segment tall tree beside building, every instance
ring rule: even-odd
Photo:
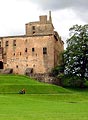
[[[75,25],[71,28],[69,29],[70,33],[70,37],[71,38],[67,39],[67,48],[64,54],[65,70],[65,74],[70,76],[73,77],[71,76],[75,76],[79,78],[80,78],[78,82],[76,78],[75,81],[73,79],[74,83],[72,84],[78,83],[81,87],[84,83],[86,77],[88,80],[88,24],[86,25]]]

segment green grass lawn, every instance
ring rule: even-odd
[[[65,93],[70,92],[70,91],[64,88],[53,85],[42,83],[32,79],[26,76],[12,75],[0,75],[0,93],[18,93],[20,90],[24,88],[25,89],[27,94],[52,94]]]
[[[17,76],[11,75],[13,76],[5,75],[6,76],[0,75],[0,98],[0,120],[88,120],[88,89],[80,91],[67,89],[66,88],[62,88],[54,85],[49,85],[44,83],[40,83],[27,77],[23,76]],[[18,90],[22,88],[25,84],[25,88],[27,88],[26,93],[27,94],[18,94]],[[47,90],[42,90],[45,89]],[[6,92],[7,89],[7,94]],[[42,91],[44,92],[39,92]],[[33,89],[32,87],[33,85]],[[37,85],[37,89],[36,87]],[[49,93],[48,91],[49,89]],[[5,87],[7,88],[4,88]],[[13,88],[10,88],[11,87]],[[35,89],[37,90],[34,90]],[[11,90],[13,91],[10,91]]]
[[[50,94],[51,95],[44,94],[46,95],[38,94],[27,94],[23,95],[17,94],[1,94],[0,97],[0,120],[88,120],[88,96],[77,94],[56,94],[58,95]]]

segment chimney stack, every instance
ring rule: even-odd
[[[51,11],[49,11],[49,21],[52,23]]]

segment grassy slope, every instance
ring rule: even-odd
[[[0,75],[0,92],[17,93],[21,88],[25,87],[27,93],[38,93],[36,94],[27,94],[23,95],[17,94],[0,94],[0,120],[88,120],[88,90],[83,90],[83,92],[79,91],[78,92],[76,91],[68,92],[71,91],[57,86],[45,84],[46,83],[41,83],[34,80],[29,79],[29,78],[24,76],[4,75]],[[37,94],[39,93],[56,93],[54,94]],[[61,94],[62,93],[64,94]]]
[[[30,78],[26,76],[11,75],[0,75],[0,93],[17,93],[22,89],[24,88],[26,91],[26,93],[35,94],[51,94],[64,93],[69,92],[71,91],[64,88],[57,86],[44,83],[39,82]]]

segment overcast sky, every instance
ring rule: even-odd
[[[0,0],[0,36],[4,36],[19,35],[25,34],[25,23],[31,22],[34,21],[38,21],[40,15],[48,15],[48,11],[52,10],[52,18],[55,29],[56,30],[57,30],[59,34],[65,42],[65,41],[69,34],[69,28],[75,24],[87,24],[88,20],[88,0]]]

